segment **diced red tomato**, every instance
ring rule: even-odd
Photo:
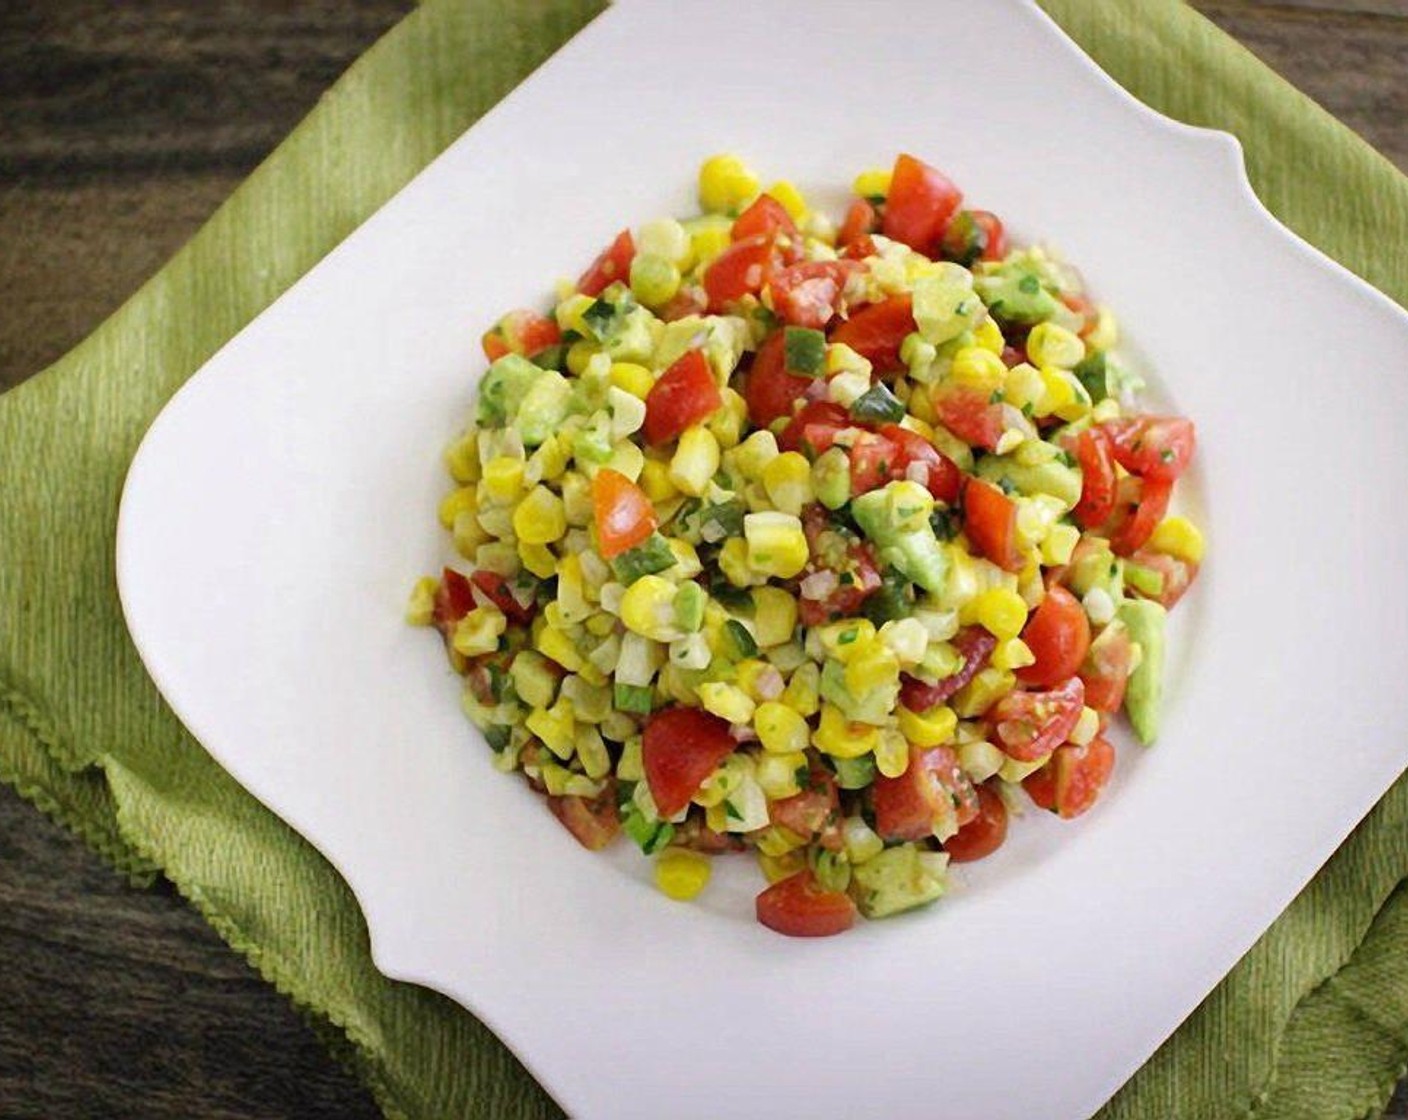
[[[523,309],[510,312],[482,337],[482,347],[487,358],[492,362],[511,352],[531,357],[561,341],[561,333],[555,320],[537,314],[530,310]]]
[[[836,315],[847,278],[853,272],[863,270],[864,266],[858,262],[845,260],[803,262],[772,271],[768,283],[774,312],[787,324],[818,329],[823,328]]]
[[[1131,563],[1153,570],[1163,577],[1163,586],[1158,595],[1148,595],[1126,582],[1127,587],[1144,597],[1153,599],[1168,609],[1172,609],[1183,596],[1196,576],[1199,566],[1170,555],[1141,548],[1129,558]]]
[[[1114,459],[1127,470],[1149,481],[1173,482],[1184,472],[1193,456],[1196,444],[1195,428],[1190,420],[1180,417],[1142,416],[1110,421],[1101,426],[1110,439]]]
[[[990,451],[995,450],[1004,430],[1001,405],[978,390],[966,386],[945,385],[936,389],[931,396],[938,421],[953,434],[968,444]]]
[[[586,849],[594,851],[602,849],[613,840],[620,831],[621,824],[613,783],[608,783],[607,788],[595,798],[588,799],[580,796],[547,796],[548,806],[557,818]]]
[[[1020,761],[1034,761],[1048,754],[1065,741],[1079,719],[1084,702],[1084,687],[1080,677],[1073,677],[1061,685],[1046,692],[1017,691],[1008,694],[995,704],[988,717],[994,725],[998,743],[1009,756]]]
[[[900,294],[867,306],[855,312],[832,330],[830,341],[847,345],[872,363],[874,375],[879,375],[903,368],[899,355],[900,346],[905,337],[916,329],[912,308],[912,297],[908,294]]]
[[[858,239],[874,232],[878,229],[878,215],[876,209],[866,198],[856,198],[850,205],[837,235],[836,244],[841,247],[848,247]]]
[[[659,318],[666,322],[672,322],[691,315],[702,314],[707,310],[707,299],[703,291],[699,287],[691,285],[682,287],[676,295],[657,312]]]
[[[978,815],[960,828],[958,832],[944,841],[943,846],[953,862],[971,862],[986,857],[998,849],[1005,840],[1008,822],[1008,814],[1004,803],[999,795],[985,785],[977,787]]]
[[[612,469],[602,468],[592,480],[591,490],[598,547],[603,558],[610,559],[644,542],[658,526],[658,519],[654,508],[646,494],[627,477]]]
[[[1115,504],[1116,476],[1108,435],[1100,428],[1084,430],[1074,440],[1074,453],[1082,473],[1082,490],[1080,500],[1071,513],[1079,526],[1088,529],[1096,528],[1104,524],[1112,512]]]
[[[676,825],[674,835],[670,841],[672,845],[707,854],[715,855],[727,852],[744,850],[745,845],[740,835],[716,831],[708,827],[702,818],[702,814],[690,813],[683,822]]]
[[[933,836],[935,827],[956,815],[956,824],[960,828],[978,816],[979,804],[976,790],[959,765],[956,754],[946,746],[920,748],[911,744],[909,767],[896,779],[877,774],[872,790],[877,832],[885,839],[914,841]]]
[[[735,242],[706,267],[703,278],[709,311],[717,313],[723,311],[746,295],[760,293],[773,269],[779,264],[775,238],[769,236],[758,236]]]
[[[829,936],[843,932],[854,924],[857,911],[854,903],[845,892],[822,889],[811,870],[803,870],[772,885],[757,896],[756,911],[758,921],[769,928],[788,936],[807,937]]]
[[[988,662],[996,646],[996,638],[982,626],[972,626],[962,629],[952,640],[952,644],[964,660],[958,672],[933,684],[929,684],[906,674],[901,675],[900,702],[912,711],[921,713],[945,702],[965,686]]]
[[[966,481],[963,499],[965,533],[976,551],[1006,571],[1020,571],[1024,563],[1017,545],[1016,505],[1000,488],[984,480],[970,477]]]
[[[957,466],[921,435],[896,424],[890,424],[879,427],[879,434],[896,445],[898,454],[891,476],[896,479],[909,477],[909,469],[914,463],[922,464],[926,469],[922,483],[934,497],[951,505],[957,503],[962,485],[962,473]]]
[[[789,373],[785,365],[785,332],[779,329],[765,339],[755,355],[747,377],[744,393],[748,408],[750,422],[757,428],[766,427],[778,418],[791,416],[794,404],[814,385],[816,379]]]
[[[1053,586],[1028,621],[1020,636],[1036,658],[1033,664],[1015,670],[1018,680],[1028,686],[1051,687],[1073,676],[1080,669],[1090,645],[1090,628],[1086,614],[1080,602],[1063,587]]]
[[[894,477],[894,470],[899,457],[899,450],[895,444],[883,436],[869,432],[862,432],[857,434],[849,450],[851,494],[855,496],[883,486]]]
[[[1124,624],[1106,626],[1094,639],[1079,672],[1085,688],[1085,704],[1098,712],[1111,713],[1118,711],[1122,703],[1133,662],[1133,642]]]
[[[793,220],[781,203],[768,194],[762,194],[736,219],[731,229],[731,239],[736,242],[755,237],[781,235],[797,237],[799,232]]]
[[[1016,344],[1006,343],[1000,356],[1004,364],[1010,369],[1028,360],[1024,341]]]
[[[1040,770],[1028,777],[1023,784],[1029,796],[1042,808],[1055,812],[1065,820],[1080,816],[1092,807],[1112,774],[1116,759],[1114,748],[1105,739],[1098,737],[1085,746],[1070,744],[1056,750],[1051,760]]]
[[[1006,242],[1005,231],[1002,221],[994,214],[985,210],[974,210],[970,212],[975,223],[983,229],[986,238],[986,242],[981,259],[987,261],[1000,261],[1006,254]]]
[[[1173,482],[1127,476],[1119,481],[1116,488],[1115,508],[1107,528],[1112,550],[1119,556],[1131,556],[1145,545],[1156,527],[1167,513]]]
[[[921,252],[928,252],[942,235],[948,223],[961,206],[962,193],[942,172],[908,154],[902,154],[896,159],[886,200],[882,229],[885,236],[898,240]]]
[[[436,627],[443,633],[448,633],[449,629],[473,609],[475,605],[471,583],[460,573],[448,567],[443,570],[441,580],[434,597],[433,620]]]
[[[706,358],[700,350],[692,350],[685,353],[666,370],[652,387],[645,400],[646,415],[642,430],[646,443],[660,445],[675,439],[689,427],[704,420],[722,406],[722,398]]]
[[[839,253],[843,258],[861,261],[877,254],[878,250],[871,235],[867,233],[861,235],[848,243],[844,243]]]
[[[629,229],[623,229],[615,238],[609,247],[600,254],[578,280],[577,289],[585,295],[596,296],[612,283],[618,281],[629,282],[630,267],[635,255],[635,245]]]
[[[519,625],[531,624],[534,612],[534,604],[522,605],[513,594],[506,578],[500,574],[486,569],[481,569],[473,572],[470,578],[474,586],[504,614],[508,622]]]
[[[837,574],[837,585],[823,600],[799,597],[799,617],[804,626],[813,626],[856,615],[867,598],[882,585],[872,546],[868,542],[847,536],[834,528],[824,508],[819,505],[810,505],[803,511],[803,526],[809,547],[810,557],[802,578],[824,570]]]
[[[835,777],[823,766],[814,766],[811,772],[808,787],[799,794],[769,803],[769,815],[772,823],[786,828],[801,838],[808,840],[825,832],[835,821],[839,811],[839,796]]]
[[[662,817],[672,817],[686,806],[705,780],[736,746],[727,723],[712,714],[693,708],[671,707],[656,711],[646,724],[642,741],[642,765],[649,790]]]
[[[1060,297],[1067,308],[1076,314],[1082,317],[1082,323],[1077,332],[1081,338],[1085,338],[1096,329],[1099,319],[1098,307],[1089,299],[1085,296],[1080,294],[1065,294]]]
[[[838,432],[845,428],[862,426],[850,419],[848,411],[842,406],[828,400],[812,400],[803,405],[777,438],[779,448],[783,451],[800,451],[814,458],[831,447]]]

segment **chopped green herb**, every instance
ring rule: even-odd
[[[611,567],[618,581],[628,587],[642,576],[666,570],[676,563],[676,557],[664,537],[656,531],[640,545],[626,551],[611,559]]]
[[[790,373],[810,377],[817,377],[823,374],[825,369],[826,341],[825,335],[820,330],[789,326],[784,330],[784,346],[785,368]]]
[[[735,619],[730,619],[725,623],[724,631],[738,659],[746,659],[754,657],[758,654],[758,646],[752,635],[742,623]]]
[[[501,752],[509,745],[511,734],[511,727],[500,725],[491,725],[483,731],[488,744],[496,753]]]

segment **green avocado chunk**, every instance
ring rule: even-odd
[[[1129,679],[1124,698],[1124,707],[1137,737],[1145,745],[1151,744],[1157,737],[1162,694],[1165,653],[1165,625],[1167,612],[1160,604],[1147,600],[1127,600],[1119,605],[1117,617],[1126,625],[1131,637],[1142,649],[1142,657]]]
[[[897,568],[912,581],[933,594],[942,594],[947,581],[948,558],[926,516],[917,519],[898,506],[895,499],[904,494],[903,483],[891,483],[882,489],[870,491],[855,498],[851,504],[852,515],[865,536],[874,544],[884,560]]]
[[[946,889],[945,856],[936,852],[922,852],[910,843],[887,849],[852,868],[850,889],[852,896],[862,914],[872,919],[885,917],[929,903],[942,895]]]
[[[486,372],[479,386],[477,420],[481,427],[503,428],[516,414],[531,385],[546,372],[519,354],[507,354],[494,362]]]

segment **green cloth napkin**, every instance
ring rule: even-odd
[[[186,247],[90,338],[55,366],[0,399],[0,776],[139,882],[167,875],[223,936],[317,1024],[335,1052],[358,1069],[388,1117],[551,1117],[559,1111],[506,1050],[468,1014],[441,996],[379,977],[370,962],[366,929],[348,888],[312,848],[238,787],[179,726],[145,674],[121,622],[113,574],[114,517],[126,468],[145,429],[168,398],[206,359],[600,9],[598,0],[429,0],[363,57]],[[1408,1055],[1408,784],[1402,779],[1218,989],[1100,1114],[1108,1120],[1348,1119],[1379,1114]],[[1257,193],[1288,225],[1401,302],[1408,303],[1408,182],[1361,141],[1190,10],[1170,0],[1044,0],[1044,6],[1112,75],[1150,104],[1186,121],[1229,129],[1242,138]]]

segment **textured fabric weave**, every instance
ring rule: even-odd
[[[138,882],[167,875],[225,938],[312,1018],[335,1051],[358,1069],[388,1116],[412,1119],[551,1117],[559,1112],[510,1054],[470,1015],[440,996],[381,978],[371,966],[365,926],[348,888],[312,848],[236,785],[182,729],[147,679],[120,619],[113,572],[115,518],[123,477],[141,436],[167,399],[202,363],[599,10],[596,0],[429,0],[363,57],[186,247],[90,338],[54,366],[0,400],[0,776]],[[1349,1119],[1379,1114],[1408,1052],[1408,782],[1401,780],[1298,899],[1203,1005],[1100,1115],[1110,1120]],[[1115,78],[1148,103],[1185,121],[1229,129],[1241,138],[1259,195],[1287,224],[1402,303],[1408,303],[1408,182],[1366,145],[1199,17],[1171,0],[1045,0],[1044,6]]]

